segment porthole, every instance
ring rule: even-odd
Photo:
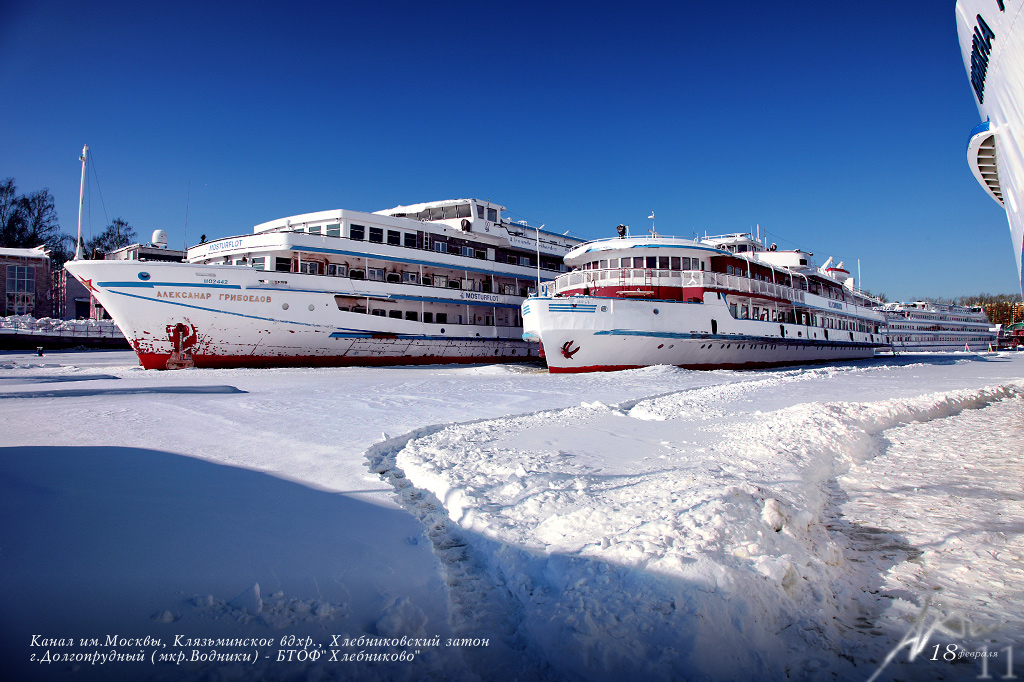
[[[289,304],[287,303],[283,303],[282,305],[282,309],[284,310],[288,310],[289,308]]]
[[[138,272],[138,277],[140,280],[147,281],[150,279],[150,274],[147,272]]]
[[[659,309],[655,308],[653,310],[653,314],[658,315],[659,313]]]
[[[308,308],[309,311],[313,311],[314,309],[314,305],[309,303]]]

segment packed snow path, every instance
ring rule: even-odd
[[[816,385],[826,381],[837,398],[856,397],[875,382],[876,367],[846,366],[776,372],[611,406],[594,401],[577,407],[456,425],[414,438],[400,448],[383,445],[370,455],[379,471],[390,473],[405,505],[422,518],[449,574],[454,631],[466,637],[489,633],[499,645],[478,654],[477,669],[507,670],[507,678],[615,680],[638,674],[651,679],[866,679],[911,627],[926,600],[1000,634],[1005,646],[1020,640],[1024,595],[1020,593],[1024,487],[1020,482],[1024,381],[869,402],[813,401],[765,411],[804,395],[822,396]],[[959,679],[964,668],[903,658],[890,664],[901,678]],[[957,646],[968,649],[982,644],[967,637]]]

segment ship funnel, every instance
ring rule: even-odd
[[[153,232],[151,242],[154,246],[161,248],[166,248],[168,241],[168,239],[166,231],[158,229]]]

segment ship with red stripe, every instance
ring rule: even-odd
[[[831,257],[819,268],[810,261],[812,254],[799,250],[782,251],[746,233],[694,239],[656,236],[629,237],[620,225],[620,237],[589,242],[569,251],[564,260],[570,271],[543,285],[539,294],[523,302],[524,338],[540,342],[551,372],[582,372],[615,370],[665,364],[698,369],[764,367],[873,357],[875,349],[889,345],[883,314],[874,309],[882,303],[859,289],[842,262],[834,265]]]

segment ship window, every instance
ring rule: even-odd
[[[277,257],[275,260],[275,270],[281,272],[289,272],[291,269],[291,259],[287,258]]]
[[[658,257],[658,268],[664,270],[669,269],[669,257],[665,256],[660,256],[662,257]]]
[[[484,206],[479,204],[476,205],[477,213],[477,217],[481,219],[485,218],[484,217]]]
[[[530,258],[525,256],[520,256],[519,259],[519,265],[524,266],[530,266]]]
[[[389,312],[389,318],[400,319],[402,319],[403,315],[402,316],[402,311],[396,310],[392,310],[390,311]]]
[[[448,289],[457,289],[462,288],[461,282],[457,279],[451,279],[448,283]]]
[[[360,269],[355,269],[350,271],[349,276],[352,279],[362,280],[365,279],[365,272]]]
[[[385,311],[381,309],[375,309],[370,312],[374,316],[386,317],[386,311]]]
[[[377,243],[383,243],[383,228],[375,227],[369,227],[369,241]]]
[[[481,250],[477,250],[475,254],[476,259],[486,260],[487,255],[486,251]]]
[[[487,208],[487,220],[493,222],[497,222],[497,210],[494,208]]]
[[[317,226],[310,226],[308,229],[309,234],[321,234],[321,229],[322,229],[320,225],[315,225]]]
[[[461,249],[462,255],[468,257],[475,257],[475,249],[470,246],[462,246]]]
[[[609,260],[609,267],[613,269],[618,268],[619,266],[619,259],[617,258],[613,258]]]
[[[401,276],[397,273],[388,273],[386,277],[386,282],[398,283],[402,281]]]
[[[319,264],[315,262],[302,262],[299,267],[299,271],[303,273],[315,275],[319,274]]]
[[[436,313],[436,323],[441,324],[447,324],[447,313]]]
[[[599,267],[602,269],[607,269],[608,267],[608,261],[606,260],[601,260],[599,263]]]
[[[633,268],[644,268],[644,257],[633,257]]]
[[[508,263],[512,264],[516,264],[517,262],[517,257],[513,255],[508,255],[507,258]]]
[[[433,285],[437,287],[447,288],[447,276],[441,275],[433,275]]]
[[[671,257],[670,265],[670,269],[677,271],[683,269],[681,261],[684,260],[679,257]],[[684,269],[689,269],[688,267]]]
[[[361,225],[352,224],[350,227],[350,238],[354,240],[363,240],[365,237],[365,227]]]
[[[251,265],[254,269],[261,270],[265,270],[265,257],[255,257],[251,259]]]
[[[470,218],[471,214],[470,205],[468,204],[461,204],[457,206],[457,218]]]
[[[351,310],[351,312],[359,314],[366,314],[367,310],[366,308],[362,307],[353,306]]]
[[[418,274],[410,272],[402,272],[402,281],[406,283],[416,284],[418,280]]]
[[[433,323],[434,319],[433,320],[434,316],[432,312],[424,312],[423,315],[423,321],[426,323]]]
[[[447,206],[443,208],[443,219],[452,219],[457,217],[457,206]]]
[[[340,224],[328,224],[326,227],[326,235],[329,236],[340,237]]]
[[[327,274],[333,276],[345,276],[347,273],[347,266],[343,264],[334,264],[328,264]]]
[[[404,233],[404,246],[408,248],[417,248],[417,235],[414,233]]]
[[[447,243],[442,241],[435,241],[433,246],[436,252],[445,253],[447,252]]]
[[[646,259],[646,268],[657,268],[657,257],[652,256],[648,256]]]
[[[405,320],[417,321],[418,317],[418,313],[415,311],[405,311]]]
[[[388,230],[387,235],[387,242],[389,245],[393,245],[397,246],[401,244],[402,233],[398,231]]]
[[[443,208],[439,207],[434,207],[429,209],[429,220],[439,220],[443,218]]]
[[[372,281],[384,281],[385,270],[382,268],[371,268],[373,267],[367,269],[367,278]]]

